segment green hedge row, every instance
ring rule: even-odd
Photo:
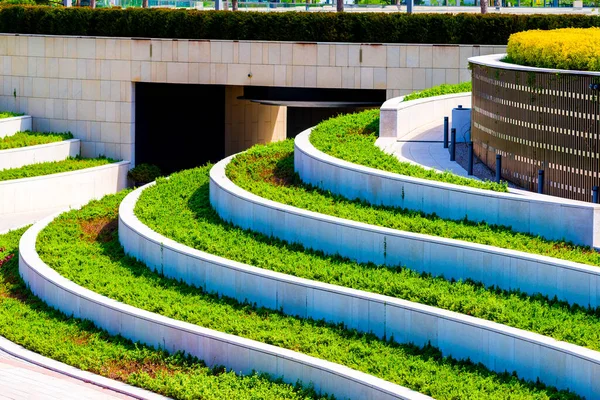
[[[511,33],[533,29],[551,29],[565,27],[585,27],[600,26],[600,16],[567,15],[449,14],[362,13],[306,13],[300,12],[268,13],[153,9],[102,9],[23,6],[7,6],[0,9],[0,32],[7,33],[92,36],[176,38],[201,39],[302,41],[339,42],[467,44],[485,44],[506,45]]]

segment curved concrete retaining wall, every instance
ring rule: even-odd
[[[383,104],[380,110],[380,138],[395,138],[400,139],[404,136],[426,125],[436,122],[443,123],[444,116],[451,118],[452,109],[461,105],[466,108],[471,108],[471,93],[458,93],[415,100],[404,102],[404,97],[398,97],[390,99]]]
[[[0,138],[13,135],[17,132],[28,131],[26,130],[32,131],[32,117],[26,115],[24,116],[6,118],[0,119]]]
[[[49,305],[76,318],[91,320],[97,326],[108,331],[112,335],[117,335],[171,352],[184,351],[203,360],[210,366],[223,365],[236,373],[249,374],[255,370],[282,377],[289,383],[296,383],[299,379],[306,384],[313,383],[316,390],[334,394],[339,398],[426,400],[430,398],[407,389],[346,367],[288,350],[193,325],[129,306],[93,292],[68,280],[46,265],[39,257],[35,249],[37,235],[55,217],[49,217],[30,228],[21,239],[19,247],[19,273],[33,293]]]
[[[540,236],[553,240],[565,240],[585,246],[600,247],[600,206],[589,203],[529,193],[519,190],[510,189],[509,194],[405,176],[355,164],[327,155],[314,147],[309,141],[310,129],[298,135],[295,140],[295,169],[303,181],[351,199],[359,198],[373,204],[400,207],[436,214],[442,218],[454,219],[458,220],[466,217],[472,221],[511,226],[513,230]]]
[[[74,207],[84,204],[93,199],[97,199],[107,194],[111,194],[123,189],[127,186],[127,176],[129,160],[97,167],[62,173],[29,178],[4,181],[0,181],[0,217],[10,215],[25,213],[38,213],[46,210],[50,212],[70,207]]]
[[[349,328],[373,333],[380,337],[394,338],[397,342],[424,345],[429,343],[441,349],[444,354],[460,359],[469,358],[499,372],[517,371],[521,377],[533,380],[539,378],[546,383],[573,390],[588,397],[600,394],[600,383],[593,378],[595,371],[600,372],[600,353],[528,332],[456,313],[395,298],[304,279],[258,268],[199,251],[175,242],[151,230],[135,217],[133,210],[143,187],[127,196],[121,204],[119,212],[119,238],[127,253],[168,276],[211,291],[273,309],[282,309],[284,313],[345,324]],[[225,207],[237,205],[222,197],[211,188],[211,199]],[[274,211],[271,216],[282,219],[286,217]]]
[[[72,139],[63,141],[40,145],[23,147],[14,149],[0,150],[0,170],[14,168],[19,168],[28,165],[38,163],[64,160],[69,157],[75,157],[80,154],[80,139]]]
[[[225,176],[225,167],[232,157],[215,164],[210,174],[210,202],[221,217],[243,228],[274,236],[292,243],[296,242],[328,254],[339,254],[360,262],[371,262],[393,266],[405,265],[412,269],[446,277],[448,279],[472,279],[483,283],[487,286],[494,285],[506,290],[517,289],[530,294],[538,293],[585,306],[600,307],[600,268],[537,255],[468,242],[396,230],[325,215],[267,200],[239,188]]]

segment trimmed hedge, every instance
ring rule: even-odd
[[[566,15],[448,14],[362,13],[305,13],[301,12],[265,13],[156,9],[115,9],[61,8],[30,6],[9,6],[0,8],[0,32],[8,33],[88,36],[175,38],[200,39],[301,41],[317,42],[425,43],[440,44],[481,44],[506,45],[510,34],[531,29],[552,29],[568,27],[585,27],[600,26],[600,16]]]

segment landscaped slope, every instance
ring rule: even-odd
[[[6,169],[0,171],[0,181],[4,181],[41,176],[73,171],[100,166],[116,162],[116,161],[109,158],[103,157],[86,159],[78,157],[74,158],[69,158],[63,161],[49,162],[28,165],[18,168]]]
[[[0,111],[0,119],[2,119],[16,117],[24,115],[25,114],[16,113],[8,111]]]
[[[312,393],[279,382],[275,382],[264,376],[257,375],[241,377],[221,369],[209,369],[199,360],[180,354],[169,355],[164,352],[114,336],[94,327],[92,323],[68,317],[52,309],[31,294],[19,276],[18,269],[18,242],[26,228],[0,235],[0,335],[33,351],[81,369],[147,389],[177,399],[210,399],[219,400],[224,398],[247,399],[303,399],[314,398]]]
[[[54,132],[47,133],[26,131],[24,132],[18,132],[13,135],[2,138],[0,138],[0,150],[12,149],[17,148],[45,144],[67,140],[73,138],[72,133],[52,133]]]
[[[255,308],[215,294],[208,294],[179,282],[163,277],[125,255],[118,242],[116,228],[117,205],[122,196],[110,196],[99,202],[94,202],[80,211],[72,211],[60,217],[43,230],[38,238],[37,249],[42,260],[66,277],[92,290],[133,306],[206,327],[294,350],[342,364],[417,390],[440,399],[462,398],[495,399],[505,397],[508,392],[512,398],[575,398],[576,396],[537,385],[524,383],[509,374],[492,373],[482,367],[441,357],[437,350],[429,347],[421,348],[382,341],[371,335],[359,333],[319,321],[287,316],[273,310]],[[206,187],[208,169],[204,168],[204,183]],[[196,231],[198,237],[203,235],[203,231]],[[208,204],[206,193],[204,202]]]
[[[311,131],[310,142],[319,150],[334,157],[353,163],[390,172],[413,177],[502,192],[507,192],[507,185],[493,182],[485,182],[463,177],[447,172],[442,173],[406,162],[399,161],[395,156],[385,153],[375,145],[379,132],[379,110],[367,110],[359,113],[339,116],[320,123]],[[434,91],[431,95],[438,95]]]

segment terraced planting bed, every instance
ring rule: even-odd
[[[18,179],[36,177],[80,170],[115,163],[116,161],[109,158],[103,157],[84,159],[86,158],[75,157],[61,161],[49,162],[27,165],[19,168],[15,168],[0,170],[0,182]]]
[[[476,223],[466,220],[458,221],[442,219],[436,216],[410,210],[380,206],[374,206],[364,202],[350,200],[302,183],[294,171],[293,160],[293,141],[287,141],[257,146],[235,157],[227,167],[227,176],[238,186],[261,197],[292,206],[328,215],[398,230],[460,240],[557,258],[595,266],[600,265],[600,253],[588,247],[578,246],[562,241],[552,241],[524,233],[515,232],[504,226],[491,226],[484,223]]]
[[[18,132],[13,135],[0,138],[0,151],[3,150],[12,149],[30,146],[46,144],[72,139],[73,135],[70,133],[58,133],[50,132],[48,133],[24,131],[26,132]]]
[[[0,119],[10,118],[14,117],[18,117],[23,115],[25,114],[6,111],[0,111]]]
[[[255,308],[215,294],[207,294],[198,289],[164,277],[126,256],[118,242],[116,220],[118,204],[123,195],[105,197],[101,202],[95,202],[80,211],[72,211],[60,217],[45,228],[38,237],[37,250],[43,261],[69,279],[87,288],[130,305],[184,321],[307,354],[345,365],[439,398],[498,398],[509,392],[515,398],[578,398],[573,394],[557,391],[539,384],[521,382],[510,374],[497,374],[475,365],[442,357],[436,349],[429,347],[421,348],[380,340],[373,336],[349,330],[320,321],[287,316],[273,310]],[[173,176],[168,182],[175,181],[180,176],[199,174],[199,185],[185,186],[188,196],[169,194],[168,198],[175,198],[192,208],[182,219],[189,222],[190,213],[209,212],[214,220],[218,220],[209,205],[207,192],[208,168],[202,168]],[[239,243],[237,247],[242,247],[241,238],[234,228],[221,224],[223,228],[234,230],[226,235]],[[167,214],[178,216],[182,207],[174,212],[171,203],[166,202]],[[187,233],[201,239],[208,231],[196,230]],[[246,253],[258,259],[259,254],[246,247]],[[178,224],[170,223],[164,228],[169,229]],[[158,192],[161,201],[166,192]],[[179,227],[174,230],[182,232],[186,228]],[[165,216],[164,209],[158,212]],[[197,216],[201,222],[205,217]]]
[[[213,399],[233,398],[240,399],[307,399],[320,398],[310,391],[289,385],[258,374],[242,377],[221,368],[209,369],[201,361],[180,353],[170,355],[164,352],[111,335],[94,327],[92,323],[68,317],[44,304],[29,291],[19,276],[18,269],[18,242],[26,227],[0,236],[0,335],[33,351],[81,369],[147,389],[176,399],[190,399],[194,398]],[[92,227],[88,234],[94,234]],[[101,242],[106,236],[101,235]]]

